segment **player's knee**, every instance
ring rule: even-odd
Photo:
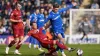
[[[57,34],[59,35],[57,37],[61,40],[63,38],[61,34]]]
[[[15,38],[15,42],[19,42],[19,38]]]
[[[22,35],[19,40],[21,40],[19,41],[23,40],[24,37]]]

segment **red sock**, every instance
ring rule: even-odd
[[[65,45],[60,43],[57,41],[56,40],[56,44],[59,48],[64,49],[68,49]]]
[[[21,46],[21,43],[20,45],[18,44],[22,41],[19,41],[16,47],[17,51]]]
[[[12,41],[11,42],[8,46],[8,47],[12,47],[16,42],[14,40]]]

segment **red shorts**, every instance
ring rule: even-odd
[[[12,27],[13,31],[14,38],[21,38],[19,37],[24,36],[24,29],[22,28],[23,29],[13,28]]]

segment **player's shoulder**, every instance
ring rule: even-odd
[[[29,16],[30,18],[34,16],[34,14],[30,14]]]
[[[40,15],[42,14],[37,14],[38,17],[42,16]]]
[[[45,14],[39,14],[38,17],[40,17],[40,18],[45,16],[43,15]]]
[[[54,12],[52,11],[48,14],[54,14]]]
[[[34,16],[34,14],[30,14],[30,16]]]
[[[15,15],[16,13],[16,9],[15,9],[11,11],[11,16]]]
[[[50,18],[51,17],[55,14],[54,13],[52,10],[49,14]]]

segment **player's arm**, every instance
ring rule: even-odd
[[[45,24],[43,28],[45,29],[49,28],[51,24],[50,25],[50,20],[46,23]]]
[[[26,40],[27,40],[28,37],[32,35],[32,32],[30,30],[27,35],[25,37],[19,44],[21,44]]]
[[[30,15],[27,20],[26,22],[28,27],[31,29],[30,22],[30,21],[32,17],[32,15]]]
[[[63,12],[68,10],[74,6],[78,5],[77,4],[76,2],[71,2],[73,3],[69,5],[65,8],[61,8],[59,11],[59,12]]]
[[[45,18],[45,23],[47,23],[52,17],[50,13],[46,19]]]
[[[26,41],[29,36],[27,34],[25,37],[19,44],[21,44]]]
[[[22,22],[22,20],[15,20],[16,16],[14,11],[13,11],[10,16],[10,22]]]
[[[49,14],[45,21],[45,26],[44,27],[45,29],[49,28],[50,24],[50,22],[49,22],[51,18],[51,15]]]
[[[10,18],[10,22],[24,22],[21,20],[15,20],[12,18]]]

